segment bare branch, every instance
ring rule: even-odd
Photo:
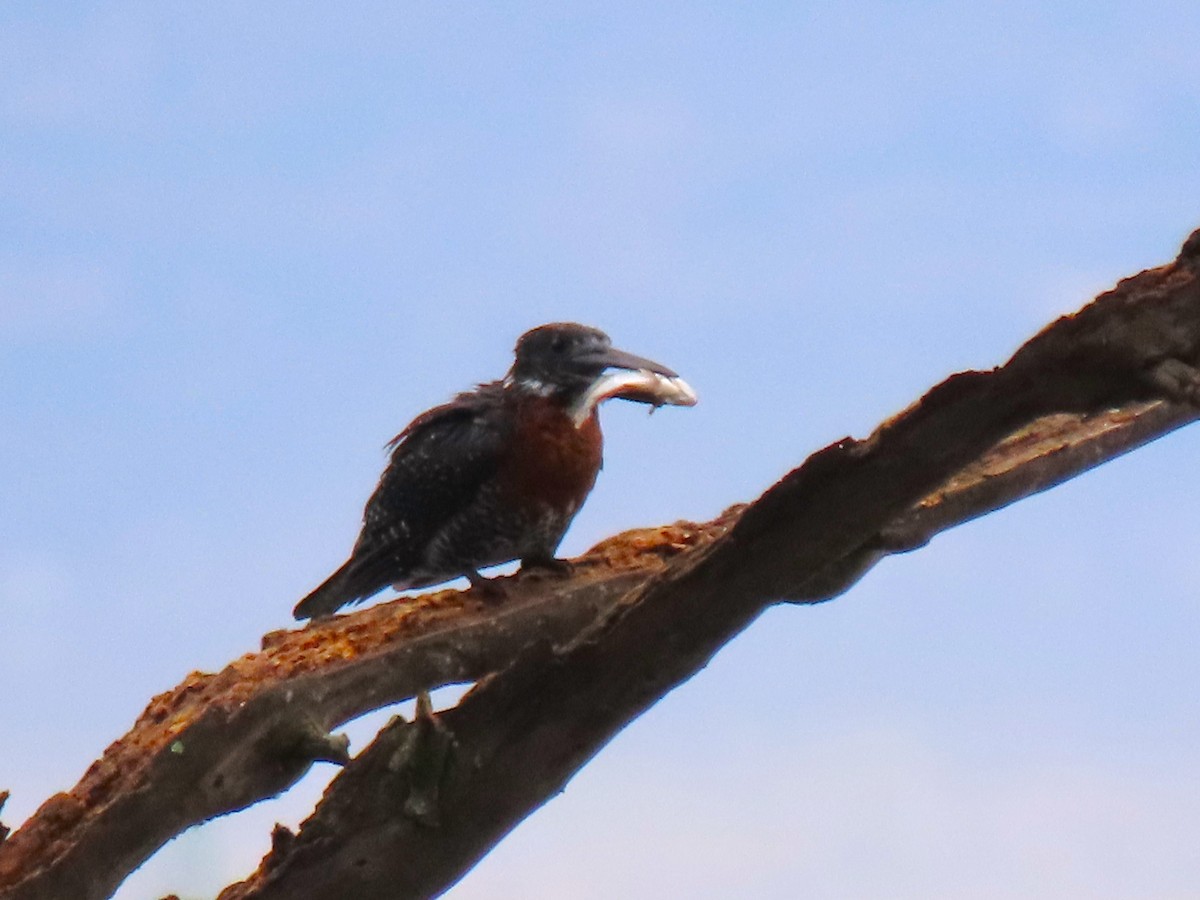
[[[397,761],[397,745],[412,745],[414,725],[396,721],[333,786],[295,840],[270,856],[252,880],[227,891],[223,898],[333,897],[343,890],[364,898],[433,896],[454,883],[519,821],[563,788],[567,780],[622,727],[708,662],[712,655],[772,602],[788,597],[812,599],[813,572],[846,571],[846,561],[857,557],[857,573],[896,537],[927,539],[935,531],[1046,487],[1197,416],[1194,407],[1142,401],[1165,360],[1195,361],[1200,343],[1200,289],[1190,267],[1169,267],[1124,287],[1035,338],[999,371],[956,375],[862,442],[844,440],[816,454],[749,508],[722,538],[677,560],[568,645],[529,652],[440,717],[441,742],[454,741],[454,755],[440,754],[437,826],[403,811],[413,795],[412,772]],[[1097,354],[1080,351],[1094,341]],[[1160,292],[1167,283],[1179,293]]]
[[[588,553],[570,580],[515,578],[503,603],[484,603],[472,592],[446,592],[385,604],[299,631],[267,634],[262,652],[245,656],[217,675],[192,674],[180,687],[155,699],[128,735],[110,747],[71,793],[56,795],[0,847],[0,890],[3,897],[107,896],[148,854],[187,826],[250,804],[288,788],[315,759],[345,759],[345,747],[328,733],[346,719],[447,683],[480,681],[455,710],[390,725],[332,784],[325,799],[297,836],[282,831],[259,872],[224,897],[424,896],[445,889],[523,817],[555,793],[616,731],[697,669],[773,601],[816,602],[838,595],[884,555],[918,547],[940,531],[1051,486],[1195,419],[1200,355],[1199,231],[1173,264],[1142,273],[1031,339],[1002,369],[955,375],[863,441],[843,440],[819,452],[753,503],[703,525],[681,524],[620,535]]]

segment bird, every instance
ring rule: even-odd
[[[561,321],[533,328],[517,339],[512,366],[503,379],[485,383],[419,415],[387,445],[390,459],[365,507],[361,531],[346,562],[294,607],[296,620],[330,616],[344,606],[366,600],[389,585],[400,591],[431,586],[462,576],[487,595],[504,592],[478,570],[519,559],[522,568],[567,572],[570,565],[554,556],[564,534],[593,487],[602,464],[602,440],[597,406],[614,397],[652,405],[695,405],[696,393],[674,371],[656,362],[615,348],[607,334],[594,327]]]

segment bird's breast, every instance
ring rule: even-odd
[[[512,501],[522,505],[554,510],[570,517],[580,506],[593,486],[602,462],[602,439],[597,416],[593,413],[580,427],[576,426],[563,406],[552,398],[534,397],[517,404],[512,438],[501,460],[499,476],[503,491]]]

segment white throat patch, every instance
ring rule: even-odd
[[[510,375],[505,377],[503,384],[505,388],[517,386],[524,391],[542,397],[548,397],[555,393],[556,389],[553,385],[548,384],[536,378],[514,378]]]

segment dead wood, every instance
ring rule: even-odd
[[[716,651],[774,602],[818,603],[842,593],[881,557],[918,548],[939,532],[1070,478],[1196,419],[1200,391],[1200,230],[1173,263],[1138,274],[1032,338],[1002,368],[954,375],[863,440],[844,439],[815,454],[756,500],[702,524],[685,523],[618,534],[581,558],[571,577],[513,577],[504,601],[485,600],[473,592],[444,591],[386,603],[299,630],[267,634],[261,652],[244,656],[217,674],[195,673],[173,690],[155,698],[128,734],[109,747],[72,791],[51,797],[27,823],[0,844],[0,898],[107,897],[149,854],[187,827],[269,798],[290,787],[318,759],[348,763],[298,835],[280,829],[259,871],[221,896],[232,898],[422,897],[447,889],[523,817],[546,801],[623,726],[704,665]],[[392,723],[353,761],[332,729],[351,718],[444,684],[477,682],[455,709]]]

